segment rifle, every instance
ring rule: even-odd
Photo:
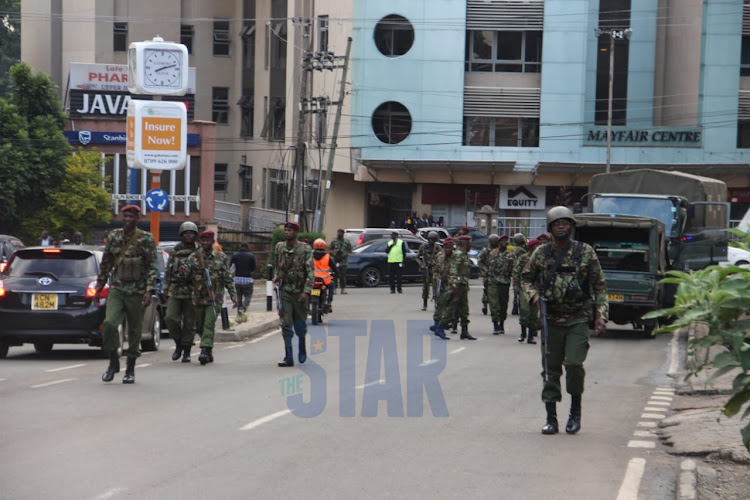
[[[204,286],[206,287],[214,309],[215,315],[218,316],[218,312],[216,308],[216,300],[213,285],[211,280],[210,271],[206,268],[202,254],[202,248],[199,248],[196,252],[199,263],[203,271],[203,278]]]
[[[544,294],[546,286],[542,275],[539,276],[539,288],[538,292],[539,294],[540,316],[540,333],[542,345],[544,346],[543,353],[543,358],[544,380],[549,382],[548,359],[550,354],[549,341],[549,334],[547,316],[547,299]]]
[[[278,285],[274,289],[275,291],[277,307],[277,311],[279,315],[279,322],[280,326],[283,326],[283,306],[281,289]]]
[[[441,291],[441,287],[442,283],[441,278],[437,278],[434,282],[433,291],[433,299],[437,305],[437,303],[438,303]]]

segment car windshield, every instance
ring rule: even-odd
[[[665,226],[666,233],[671,236],[678,236],[677,217],[677,209],[672,200],[661,198],[633,197],[620,196],[595,196],[593,200],[593,205],[592,209],[593,213],[615,214],[641,216],[656,219],[662,222]]]
[[[55,249],[37,250],[19,250],[15,255],[8,269],[8,273],[11,277],[51,275],[57,278],[77,278],[94,276],[99,272],[95,256],[90,252]]]

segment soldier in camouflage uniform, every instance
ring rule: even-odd
[[[338,281],[336,288],[334,286],[334,294],[337,288],[340,288],[342,294],[347,294],[346,289],[347,260],[353,249],[351,242],[344,237],[345,230],[341,228],[337,230],[337,238],[332,241],[328,245],[328,252],[334,260],[339,273],[333,278]]]
[[[530,344],[536,344],[534,337],[538,328],[538,310],[530,305],[521,287],[521,273],[529,259],[530,253],[533,248],[532,241],[535,246],[537,240],[529,240],[527,244],[525,236],[518,232],[514,237],[513,263],[512,280],[512,285],[514,292],[518,298],[519,304],[519,321],[521,329],[521,333],[518,339],[519,343],[525,340]]]
[[[575,220],[573,213],[565,207],[554,207],[547,213],[547,227],[553,237],[553,241],[537,248],[531,256],[521,275],[522,287],[535,306],[539,304],[541,293],[547,300],[548,343],[547,372],[542,374],[545,379],[543,384],[542,399],[546,406],[547,420],[542,430],[542,434],[554,434],[558,432],[556,405],[562,399],[560,379],[564,365],[566,373],[566,390],[572,396],[570,414],[565,430],[572,435],[580,430],[581,414],[581,399],[584,388],[585,371],[583,366],[589,347],[589,322],[593,320],[595,336],[604,333],[608,312],[608,303],[605,280],[596,253],[590,245],[570,239]]]
[[[467,234],[459,236],[459,250],[463,257],[462,261],[457,266],[456,273],[458,276],[456,285],[458,292],[458,299],[455,305],[454,317],[455,325],[461,324],[461,339],[472,340],[477,340],[468,333],[469,315],[469,300],[468,300],[471,263],[468,256],[471,246],[472,237]]]
[[[274,283],[281,291],[282,307],[279,313],[282,323],[282,331],[285,348],[285,358],[277,364],[282,367],[294,367],[292,342],[295,332],[298,338],[299,346],[299,362],[304,363],[307,357],[305,344],[306,326],[306,320],[308,309],[308,297],[313,287],[314,277],[311,246],[297,241],[297,235],[299,231],[299,224],[292,222],[287,222],[284,226],[284,233],[285,241],[277,243],[273,253]]]
[[[486,276],[487,274],[487,292],[493,325],[493,335],[504,334],[504,322],[507,316],[507,312],[512,268],[512,259],[505,245],[500,243],[506,241],[497,237],[498,243],[492,250],[487,261]],[[491,235],[490,239],[498,235]]]
[[[196,328],[201,338],[200,344],[201,352],[198,359],[201,365],[213,362],[212,350],[214,342],[217,308],[221,308],[222,304],[217,302],[225,290],[228,292],[234,308],[237,309],[237,300],[233,277],[230,272],[227,258],[223,252],[214,250],[215,236],[214,231],[206,230],[199,235],[201,249],[191,254],[185,262],[185,274],[188,280],[192,282],[192,300],[195,310]],[[209,271],[212,291],[207,287],[205,269]]]
[[[427,310],[427,303],[432,285],[433,281],[433,262],[436,254],[442,247],[437,243],[438,235],[436,231],[430,231],[427,237],[428,241],[421,244],[418,250],[417,261],[420,269],[423,274],[422,287],[422,298],[423,300],[422,311]]]
[[[480,252],[478,258],[478,266],[483,282],[482,305],[482,312],[485,316],[488,311],[488,303],[487,290],[488,286],[487,267],[489,256],[491,251],[498,246],[498,235],[494,234],[489,236],[489,245],[483,248]]]
[[[118,351],[120,347],[118,328],[127,318],[128,349],[124,351],[127,357],[126,370],[122,383],[130,384],[135,382],[134,370],[136,358],[140,357],[140,341],[144,310],[154,297],[158,275],[156,243],[151,233],[137,229],[136,225],[140,215],[140,208],[136,205],[126,205],[121,211],[125,227],[111,231],[108,235],[97,280],[96,292],[92,301],[98,306],[101,293],[107,282],[111,271],[113,272],[108,290],[105,319],[102,325],[102,349],[109,354],[109,366],[102,376],[103,382],[110,382],[120,370]]]
[[[443,244],[442,251],[435,252],[432,265],[435,290],[436,294],[438,295],[433,316],[434,325],[428,327],[439,337],[446,340],[450,340],[445,331],[445,327],[450,325],[453,320],[453,315],[451,311],[449,320],[444,323],[445,312],[446,308],[452,309],[452,293],[445,293],[444,287],[447,283],[447,277],[445,274],[446,264],[450,264],[453,258],[454,252],[454,240],[451,236],[443,240]],[[445,276],[445,283],[443,280]]]
[[[194,223],[187,221],[180,226],[179,233],[182,241],[175,246],[169,257],[165,272],[164,293],[167,300],[167,313],[165,319],[170,336],[175,342],[175,350],[172,355],[172,360],[177,361],[182,355],[182,362],[187,363],[191,361],[190,355],[195,333],[195,309],[192,302],[193,285],[185,273],[185,264],[189,256],[193,254],[199,247],[197,242],[198,234],[198,228]]]

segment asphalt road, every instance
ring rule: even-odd
[[[545,436],[539,433],[545,417],[541,394],[539,346],[518,343],[517,317],[509,316],[506,335],[491,336],[491,320],[480,312],[480,288],[474,280],[471,292],[471,332],[479,341],[440,340],[426,334],[432,312],[420,312],[420,288],[410,284],[402,294],[390,295],[387,288],[351,289],[347,296],[337,295],[327,328],[318,330],[305,368],[277,368],[284,347],[277,331],[248,342],[216,345],[214,364],[203,366],[170,361],[172,342],[164,340],[160,351],[139,357],[135,385],[122,385],[122,371],[110,385],[99,381],[107,362],[95,348],[64,346],[41,356],[30,347],[14,348],[0,364],[0,482],[3,499],[208,498],[526,498],[585,499],[674,498],[675,466],[650,434],[649,401],[654,394],[669,394],[670,337],[663,335],[647,341],[623,326],[591,340],[580,434]],[[558,408],[562,428],[567,418],[568,397]],[[264,307],[265,297],[257,297],[251,309]]]

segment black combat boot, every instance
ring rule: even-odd
[[[457,326],[458,325],[455,324],[451,325],[451,329],[450,333],[453,334],[457,334]]]
[[[542,429],[542,434],[555,434],[559,432],[558,425],[556,410],[556,403],[552,402],[553,403],[545,403],[545,406],[547,414],[547,418],[545,426]]]
[[[421,310],[423,311],[427,310],[427,299],[423,299],[423,305]]]
[[[526,327],[522,326],[521,327],[521,333],[518,339],[518,342],[524,342],[525,339],[526,341],[526,335],[527,335],[526,331]],[[531,331],[531,329],[529,332],[530,335]]]
[[[499,323],[497,322],[493,322],[493,335],[499,335],[500,333],[499,329],[500,329]]]
[[[482,311],[483,315],[487,315],[488,311],[488,304],[485,302],[483,302]]]
[[[299,338],[299,342],[298,344],[299,350],[298,359],[300,364],[304,363],[306,361],[307,357],[306,346],[305,337],[303,336]]]
[[[461,334],[460,338],[462,339],[471,340],[477,340],[476,338],[470,335],[468,331],[468,327],[466,325],[462,325],[461,330]]]
[[[113,380],[115,374],[119,373],[120,369],[119,356],[116,351],[110,353],[109,358],[109,365],[106,371],[102,375],[102,382],[109,382]]]
[[[181,362],[183,363],[187,363],[191,362],[191,345],[187,346],[182,348],[182,358]]]
[[[207,348],[208,361],[206,362],[210,363],[214,362],[214,360],[212,352],[213,347],[207,347],[206,350]]]
[[[176,361],[181,357],[183,348],[180,344],[179,340],[175,340],[175,350],[170,358],[174,361]]]
[[[430,330],[434,332],[436,332],[436,330],[438,327],[439,323],[436,321],[434,321],[434,324],[429,327]]]
[[[445,340],[450,340],[450,338],[446,335],[444,327],[438,322],[436,322],[435,330],[434,331],[436,336]]]
[[[201,347],[201,351],[199,355],[198,360],[201,365],[204,365],[208,363],[209,356],[207,347]]]
[[[566,427],[566,433],[571,434],[575,434],[580,430],[581,416],[581,396],[579,395],[577,396],[573,395],[572,398],[569,418]]]
[[[537,344],[536,340],[534,338],[536,335],[537,331],[534,329],[529,329],[527,341],[527,343],[532,344]]]
[[[125,374],[122,381],[123,384],[135,384],[135,368],[136,358],[128,357],[126,363],[126,369]]]
[[[504,327],[504,323],[502,320],[499,324],[498,334],[505,334]]]

